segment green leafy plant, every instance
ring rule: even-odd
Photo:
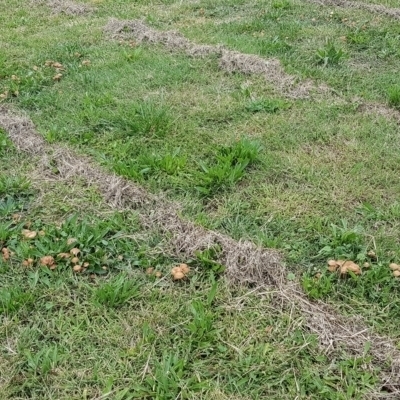
[[[278,9],[286,10],[289,9],[291,6],[291,2],[288,0],[274,0],[271,5],[273,7],[271,8]]]
[[[111,125],[125,131],[128,136],[135,136],[139,134],[143,134],[160,138],[166,136],[170,129],[172,122],[168,109],[162,105],[160,106],[150,101],[146,101],[136,105],[130,109],[125,111],[123,115],[116,119],[110,121]]]
[[[332,41],[328,40],[324,46],[316,51],[316,56],[317,64],[321,64],[325,67],[328,66],[337,65],[342,62],[346,55],[343,49],[336,46]]]
[[[200,266],[207,270],[211,271],[215,274],[219,274],[225,272],[225,267],[216,260],[218,255],[221,251],[221,248],[219,246],[215,246],[208,249],[202,251],[198,251],[195,253],[196,257],[196,261],[200,264]]]
[[[207,386],[207,381],[199,381],[189,369],[187,357],[183,352],[178,350],[174,352],[168,351],[164,351],[160,359],[155,362],[154,367],[154,374],[148,375],[141,385],[135,385],[135,397],[171,400],[181,397],[180,395],[186,391],[197,392]]]
[[[368,48],[369,45],[371,41],[371,39],[370,35],[361,29],[360,28],[347,35],[347,42],[352,45],[356,47],[360,50]]]
[[[283,100],[277,99],[260,99],[258,100],[252,100],[246,107],[247,110],[254,113],[263,111],[269,113],[275,113],[281,110],[289,109],[290,105],[291,104]]]
[[[334,287],[334,283],[336,279],[336,275],[323,275],[319,278],[315,278],[317,277],[307,274],[302,277],[301,284],[303,289],[308,296],[313,299],[321,299],[325,298],[333,291]]]
[[[30,184],[29,180],[25,177],[21,176],[10,176],[2,175],[0,178],[0,197],[5,195],[10,196],[14,195],[19,197],[30,194]]]
[[[320,244],[323,246],[320,250],[318,255],[322,260],[326,260],[327,258],[355,260],[362,261],[365,259],[367,251],[366,250],[362,227],[358,226],[350,228],[346,220],[342,220],[341,225],[330,224],[330,233],[328,236],[320,238]]]
[[[287,41],[283,39],[278,36],[273,37],[275,38],[270,39],[266,39],[260,40],[259,44],[259,51],[261,55],[268,55],[285,54],[291,51],[292,49],[292,45],[290,45]]]

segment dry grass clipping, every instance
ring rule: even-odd
[[[155,210],[142,218],[142,224],[149,229],[158,228],[164,235],[169,235],[168,244],[165,249],[170,255],[184,260],[195,257],[196,252],[218,247],[222,250],[218,254],[218,262],[226,267],[226,277],[233,284],[244,284],[255,285],[264,284],[270,286],[279,287],[284,282],[286,274],[279,255],[276,251],[261,248],[248,241],[237,241],[223,234],[203,228],[181,218],[176,212],[176,205],[160,204]]]
[[[358,110],[368,115],[369,114],[374,114],[378,116],[381,116],[387,119],[391,119],[395,121],[400,125],[400,112],[395,109],[379,103],[363,103],[361,101]],[[357,100],[355,100],[355,103],[357,103]]]
[[[126,20],[110,19],[104,29],[104,30],[108,36],[114,39],[128,39],[133,37],[139,43],[146,42],[155,44],[158,43],[162,44],[172,50],[179,50],[184,51],[188,54],[195,57],[202,57],[214,54],[221,55],[222,47],[218,46],[202,45],[198,45],[191,42],[178,32],[174,31],[167,31],[165,32],[156,30],[149,27],[146,24],[139,20]]]
[[[393,18],[400,20],[400,8],[389,8],[382,5],[374,4],[370,4],[345,0],[307,0],[313,3],[329,6],[335,6],[347,8],[353,8],[363,10]]]
[[[298,82],[295,77],[286,73],[282,67],[278,59],[264,59],[255,55],[245,54],[225,49],[223,46],[199,45],[191,42],[178,32],[174,31],[159,31],[149,27],[141,21],[137,20],[127,21],[115,19],[110,19],[104,29],[107,35],[114,39],[124,39],[133,38],[139,43],[145,42],[162,44],[171,50],[185,51],[189,55],[193,57],[203,57],[211,55],[215,55],[220,58],[220,68],[232,73],[237,72],[248,74],[260,74],[280,92],[290,98],[309,98],[313,92],[318,93],[325,93],[330,90],[327,86],[323,85],[316,86],[312,81]]]
[[[30,119],[17,115],[5,107],[0,107],[0,127],[7,131],[10,138],[20,150],[39,157],[43,170],[42,179],[58,179],[65,182],[83,179],[90,185],[96,185],[110,205],[118,209],[137,208],[143,227],[161,232],[167,241],[164,251],[179,259],[185,260],[195,256],[196,251],[208,249],[218,245],[221,250],[217,261],[226,266],[226,277],[233,284],[245,284],[256,285],[262,290],[271,291],[277,308],[295,308],[303,314],[305,328],[318,336],[321,348],[325,353],[334,355],[338,350],[344,350],[355,356],[363,357],[365,343],[370,342],[373,362],[380,365],[382,369],[381,387],[391,391],[386,397],[381,393],[371,394],[370,398],[385,398],[400,399],[400,389],[399,375],[400,367],[400,352],[389,338],[377,335],[360,320],[344,317],[337,314],[333,308],[321,302],[310,302],[299,286],[286,280],[286,271],[277,252],[259,247],[248,241],[238,241],[214,231],[207,230],[181,218],[177,213],[178,205],[169,203],[163,198],[150,195],[132,183],[114,175],[103,171],[82,156],[78,156],[66,147],[46,144],[36,132]],[[49,173],[49,161],[55,162],[58,174]]]
[[[327,93],[330,89],[325,85],[316,85],[310,80],[298,83],[296,77],[290,75],[285,72],[278,59],[264,59],[255,55],[245,54],[239,52],[224,50],[220,60],[220,67],[229,72],[240,72],[246,74],[260,74],[280,92],[289,98],[298,99],[305,99],[310,97],[313,93]]]
[[[265,59],[255,55],[242,53],[225,49],[223,46],[198,45],[191,42],[178,32],[174,31],[159,31],[149,27],[140,20],[126,20],[110,19],[104,29],[107,35],[113,39],[128,39],[133,37],[138,43],[145,42],[164,45],[171,50],[185,51],[189,55],[195,57],[203,57],[211,55],[219,56],[219,67],[231,73],[238,72],[246,74],[262,74],[266,80],[273,85],[276,90],[288,98],[297,99],[306,99],[314,95],[328,95],[333,94],[333,90],[324,84],[316,85],[313,81],[309,80],[298,82],[297,78],[285,72],[279,60],[274,58]],[[359,110],[366,113],[372,112],[390,119],[400,122],[400,113],[383,104],[365,102],[355,99],[352,103],[359,103]]]
[[[79,16],[89,14],[96,10],[95,8],[87,5],[74,2],[70,0],[32,0],[33,5],[47,5],[51,9],[54,14],[64,14],[72,16]]]
[[[0,127],[7,131],[10,138],[18,149],[34,156],[40,156],[41,172],[46,179],[54,179],[68,181],[72,181],[76,178],[84,178],[88,185],[93,185],[97,186],[105,199],[110,206],[116,208],[121,208],[127,205],[131,208],[152,201],[146,192],[120,177],[101,171],[96,167],[87,159],[77,155],[65,147],[48,145],[36,131],[31,121],[25,117],[18,116],[5,107],[0,106]],[[51,173],[55,168],[58,174]]]

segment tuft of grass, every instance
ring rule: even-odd
[[[0,198],[6,196],[16,196],[21,197],[26,196],[30,194],[30,182],[26,177],[22,176],[12,176],[2,175],[0,178]]]
[[[121,274],[121,275],[107,281],[97,288],[94,292],[94,298],[96,303],[109,307],[114,308],[119,307],[126,303],[133,298],[139,296],[140,286],[139,284],[135,282],[127,276]]]
[[[390,106],[399,110],[400,110],[400,86],[394,86],[388,90],[388,102]]]
[[[317,64],[323,65],[324,67],[337,65],[341,63],[346,58],[346,54],[342,48],[336,46],[334,42],[330,40],[328,40],[323,47],[317,50],[315,54],[316,56],[316,60]]]
[[[288,109],[291,105],[287,101],[278,99],[256,99],[258,100],[253,100],[246,106],[246,110],[254,113],[263,111],[269,113],[275,113],[279,111]]]
[[[231,188],[244,177],[245,171],[248,167],[256,162],[261,151],[262,147],[259,143],[246,139],[242,139],[230,146],[219,148],[216,157],[216,161],[211,166],[200,162],[201,172],[195,177],[199,183],[196,187],[199,192],[205,196],[211,196],[221,191]]]

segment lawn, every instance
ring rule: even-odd
[[[400,13],[395,1],[208,0],[188,1],[99,0],[73,1],[8,0],[0,15],[0,318],[0,391],[4,399],[333,399],[400,398],[400,335],[400,283],[392,264],[400,263],[399,136],[400,110]],[[351,260],[361,267],[353,273],[329,272],[327,260]],[[170,270],[183,262],[191,270],[181,279],[174,279]]]

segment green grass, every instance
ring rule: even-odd
[[[388,91],[389,105],[397,109],[400,109],[400,87],[397,86],[397,87],[390,88]]]
[[[154,251],[161,238],[156,233],[132,240],[133,235],[142,231],[133,213],[104,212],[92,206],[90,190],[81,188],[78,183],[68,187],[71,192],[79,191],[81,201],[87,204],[83,218],[76,216],[76,200],[63,198],[63,192],[45,181],[24,181],[19,197],[28,193],[26,208],[18,211],[20,218],[15,220],[15,209],[3,212],[0,246],[8,248],[13,254],[9,260],[0,260],[0,310],[4,323],[0,331],[4,345],[0,354],[3,398],[81,399],[101,396],[119,399],[150,398],[173,399],[179,396],[183,398],[289,398],[301,394],[315,399],[321,392],[328,398],[361,398],[376,382],[373,369],[363,370],[369,362],[369,355],[356,360],[343,352],[333,365],[320,351],[316,337],[301,330],[302,318],[289,310],[273,310],[270,296],[260,296],[243,288],[232,289],[221,279],[217,279],[221,267],[212,262],[213,252],[202,252],[193,264],[190,281],[174,284],[169,277],[169,268],[181,260],[165,257],[162,250]],[[15,172],[13,160],[25,166],[20,173],[28,178],[36,163],[22,157],[8,143],[1,155],[2,172],[7,176]],[[70,261],[56,256],[73,248],[80,248],[79,259],[90,263],[85,273],[74,274]],[[20,233],[29,221],[31,230],[43,230],[46,234],[27,241]],[[40,257],[52,255],[58,264],[54,272],[39,265]],[[42,189],[52,198],[53,204],[34,202]],[[145,273],[148,266],[153,266],[164,275],[159,279]],[[66,216],[52,205],[62,200],[68,211]],[[21,264],[29,257],[35,261],[28,267]],[[346,381],[339,379],[344,372]]]
[[[0,41],[6,44],[0,57],[0,101],[27,112],[47,142],[66,144],[91,157],[103,167],[182,204],[184,216],[208,228],[281,251],[289,268],[311,299],[321,299],[347,315],[361,315],[371,327],[399,342],[398,316],[399,282],[393,278],[387,264],[400,260],[399,226],[400,222],[398,167],[400,161],[398,127],[394,120],[358,111],[353,97],[400,107],[397,87],[400,32],[397,22],[365,11],[321,6],[296,0],[253,1],[229,0],[190,2],[172,1],[84,1],[99,8],[94,14],[75,17],[52,14],[45,5],[31,7],[21,1],[12,0],[0,16]],[[0,313],[4,321],[0,334],[5,345],[0,352],[0,387],[6,398],[55,399],[109,398],[118,399],[149,398],[164,399],[187,398],[222,399],[276,398],[335,399],[363,398],[378,383],[379,367],[372,365],[368,351],[358,359],[342,350],[329,357],[318,348],[318,339],[305,330],[301,315],[292,315],[291,310],[275,310],[272,297],[229,287],[220,274],[225,268],[214,261],[216,248],[196,255],[190,280],[174,284],[168,274],[174,264],[187,261],[167,254],[162,233],[144,231],[134,211],[118,212],[108,209],[96,189],[80,182],[37,181],[36,161],[16,152],[4,133],[0,133],[0,245],[13,251],[10,261],[0,261]],[[198,59],[152,44],[135,45],[109,40],[102,32],[109,16],[124,18],[144,18],[149,25],[162,30],[176,29],[200,44],[223,44],[229,49],[280,59],[286,71],[300,80],[310,78],[333,87],[336,94],[314,100],[287,99],[261,76],[229,74],[219,68],[216,57]],[[326,272],[326,260],[345,258],[373,265],[360,276],[343,279]],[[73,274],[71,263],[56,256],[76,246],[81,250],[80,260],[90,264],[84,274]],[[52,272],[38,264],[41,256],[55,256],[58,267]],[[46,232],[31,241],[24,240],[20,232],[25,228]],[[161,280],[144,273],[151,266],[162,273]],[[45,64],[49,60],[63,64],[63,71]],[[28,257],[36,260],[30,269],[21,265]],[[367,257],[370,249],[376,250],[378,260]],[[60,71],[61,80],[52,79]]]

